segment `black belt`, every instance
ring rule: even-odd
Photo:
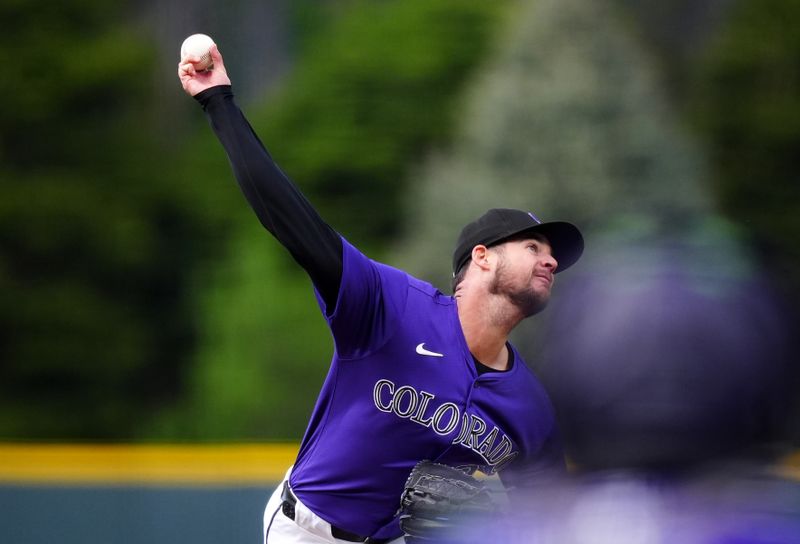
[[[351,542],[363,542],[369,544],[383,544],[389,541],[388,539],[375,539],[358,535],[331,525],[331,535],[335,538]],[[288,481],[284,481],[281,497],[282,501],[281,508],[284,515],[292,520],[295,520],[295,508],[297,503],[297,499],[289,486]]]

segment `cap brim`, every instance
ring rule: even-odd
[[[558,263],[556,273],[561,272],[567,269],[578,261],[582,254],[584,249],[584,240],[582,234],[576,226],[567,222],[556,221],[554,222],[542,223],[520,231],[510,236],[515,236],[530,232],[542,234],[547,238],[551,248],[552,254]]]

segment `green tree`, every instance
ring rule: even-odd
[[[793,0],[768,0],[763,2],[742,1],[733,9],[726,25],[704,55],[700,55],[692,70],[690,104],[694,119],[711,153],[714,167],[715,188],[726,214],[751,233],[761,253],[780,284],[797,299],[800,295],[800,250],[796,242],[800,237],[800,180],[795,161],[800,139],[800,37],[796,31],[800,16],[800,3]]]
[[[0,57],[5,71],[0,86],[5,101],[0,116],[0,404],[0,438],[129,438],[143,414],[176,391],[192,333],[185,312],[184,273],[200,250],[192,241],[204,224],[187,201],[188,192],[168,176],[166,157],[145,104],[150,95],[148,68],[154,65],[155,50],[129,20],[130,6],[92,2],[53,4],[6,2],[0,14],[9,31],[0,36]]]
[[[453,98],[485,54],[506,3],[450,0],[417,0],[374,2],[360,0],[346,4],[351,7],[319,34],[307,38],[305,53],[282,93],[252,119],[284,169],[312,196],[331,223],[357,241],[370,244],[390,239],[398,233],[400,202],[411,163],[432,146],[445,142],[459,113],[459,102]]]
[[[714,207],[704,182],[704,163],[682,128],[661,89],[658,72],[623,23],[613,2],[539,0],[519,3],[498,54],[473,82],[456,142],[421,165],[422,172],[405,205],[411,234],[394,255],[417,274],[436,280],[443,288],[449,283],[449,258],[443,258],[442,248],[452,249],[458,230],[489,207],[529,207],[543,219],[568,217],[586,231],[593,243],[588,244],[588,256],[603,254],[596,243],[598,234],[614,231],[615,236],[655,240],[677,235],[678,226],[702,219]]]

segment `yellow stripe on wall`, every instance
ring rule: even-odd
[[[107,485],[197,485],[254,486],[279,482],[295,459],[299,446],[295,443],[202,445],[53,444],[0,444],[0,484]],[[782,477],[800,481],[800,451],[795,451],[781,459],[775,468]]]
[[[297,455],[299,445],[292,443],[275,444],[177,445],[148,445],[0,444],[0,483],[39,484],[84,484],[199,485],[258,485],[279,482]]]

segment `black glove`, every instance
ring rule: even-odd
[[[440,542],[464,542],[468,536],[476,536],[473,528],[477,529],[488,525],[483,521],[488,521],[496,511],[490,492],[486,484],[455,468],[429,461],[422,461],[415,466],[408,477],[401,499],[399,514],[400,525],[406,535],[406,541],[421,540]]]

